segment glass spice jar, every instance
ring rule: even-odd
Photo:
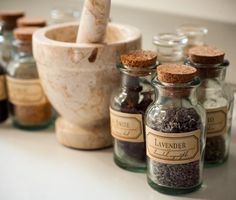
[[[139,172],[146,170],[146,151],[145,140],[144,119],[144,115],[147,108],[153,101],[155,95],[154,90],[150,83],[151,79],[155,76],[156,62],[157,57],[155,52],[139,50],[137,50],[121,56],[122,65],[118,66],[121,73],[121,85],[118,91],[113,95],[110,109],[111,129],[111,133],[114,138],[114,160],[116,164],[122,168],[132,171]]]
[[[24,16],[24,12],[20,11],[13,11],[3,10],[1,11],[0,12],[0,23],[2,35],[0,43],[1,49],[1,61],[5,68],[8,63],[9,63],[12,57],[12,43],[14,39],[13,32],[13,31],[17,26],[17,19]]]
[[[228,158],[229,150],[230,136],[231,134],[232,116],[234,102],[234,98],[233,91],[225,81],[226,65],[221,64],[225,62],[224,60],[224,51],[216,48],[210,47],[196,47],[189,50],[189,58],[187,61],[188,64],[196,68],[201,79],[201,85],[198,90],[198,98],[199,102],[203,105],[206,110],[207,114],[207,134],[205,158],[205,162],[207,166],[211,166],[222,163]]]
[[[184,53],[184,47],[187,45],[188,39],[185,35],[181,34],[173,33],[161,33],[153,37],[153,43],[156,47],[158,56],[158,61],[160,64],[171,63],[178,63],[183,64],[185,57],[183,53]]]
[[[152,81],[158,96],[152,105],[147,109],[145,122],[146,126],[147,165],[147,176],[149,185],[156,190],[168,194],[176,194],[189,193],[201,187],[203,176],[203,169],[205,142],[205,130],[206,116],[205,111],[201,105],[197,102],[196,90],[200,83],[199,78],[195,77],[196,73],[196,69],[189,66],[177,64],[165,64],[157,67],[157,71],[158,77]]]
[[[188,56],[188,52],[190,48],[197,46],[203,46],[205,45],[205,41],[204,40],[208,32],[208,29],[205,27],[197,25],[191,24],[184,24],[180,26],[176,29],[176,31],[178,34],[182,34],[186,36],[188,38],[188,42],[184,50],[184,53],[187,58]]]
[[[5,71],[4,67],[3,67],[0,62],[0,123],[4,122],[8,117],[8,106],[7,95],[6,86],[5,75]]]
[[[10,110],[12,114],[13,120],[13,125],[19,128],[29,130],[37,130],[42,129],[47,127],[51,124],[52,120],[52,109],[50,103],[45,95],[40,82],[36,65],[35,61],[32,54],[32,34],[39,28],[33,27],[15,28],[14,35],[17,40],[13,43],[16,49],[16,53],[14,58],[9,64],[7,71],[7,84],[10,106]]]

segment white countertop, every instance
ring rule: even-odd
[[[204,170],[205,177],[203,187],[198,191],[194,193],[177,197],[173,196],[164,195],[155,191],[148,186],[145,174],[134,173],[123,170],[116,166],[113,161],[112,149],[96,151],[79,151],[63,147],[62,145],[58,144],[52,130],[36,132],[26,132],[10,128],[10,122],[0,125],[0,200],[96,200],[172,200],[176,199],[181,200],[197,199],[214,200],[236,200],[236,126],[235,122],[236,118],[236,111],[234,113],[232,137],[229,160],[225,165],[214,168]]]

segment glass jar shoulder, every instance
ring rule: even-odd
[[[28,56],[18,57],[16,56],[9,64],[7,68],[7,74],[12,77],[22,79],[34,79],[38,78],[38,73],[35,60],[34,59],[32,56]]]
[[[117,111],[119,111],[127,113],[136,113],[145,114],[145,112],[148,106],[152,103],[155,98],[155,94],[154,89],[150,84],[149,82],[141,81],[139,85],[136,86],[138,87],[133,88],[125,87],[121,87],[116,91],[113,93],[111,103],[111,108]]]

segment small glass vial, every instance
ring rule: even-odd
[[[5,71],[4,67],[3,67],[0,62],[0,123],[4,122],[8,117],[8,104],[7,97],[6,84],[5,75]]]
[[[24,16],[24,12],[20,11],[9,11],[5,10],[7,11],[0,11],[0,23],[2,35],[0,43],[1,49],[0,47],[1,55],[1,61],[3,66],[6,67],[7,65],[10,61],[12,57],[12,43],[14,39],[13,32],[13,31],[17,26],[17,19]]]
[[[37,130],[42,129],[47,127],[51,124],[52,120],[52,109],[50,103],[45,95],[40,82],[36,65],[35,61],[32,54],[32,34],[39,28],[33,27],[15,28],[14,35],[17,40],[13,43],[16,49],[16,53],[14,58],[9,64],[7,71],[7,84],[10,106],[10,110],[12,114],[13,121],[13,125],[16,127],[27,130]]]
[[[197,46],[204,46],[205,44],[204,40],[208,32],[208,29],[205,27],[192,24],[185,24],[180,26],[176,29],[177,33],[182,34],[188,37],[188,42],[185,48],[184,53],[185,51],[185,56],[188,57],[188,52],[190,48]]]
[[[154,90],[150,83],[151,79],[154,77],[156,70],[156,61],[157,57],[155,52],[147,51],[137,50],[121,56],[122,63],[119,67],[121,74],[121,85],[119,89],[112,98],[110,110],[111,126],[111,132],[114,139],[114,160],[116,164],[122,168],[132,171],[138,172],[142,172],[146,170],[146,151],[145,140],[144,119],[144,115],[147,108],[153,101],[155,95]]]
[[[45,27],[47,24],[46,19],[45,19],[41,17],[21,17],[23,18],[19,18],[17,21],[17,27],[33,27],[31,26],[36,27]]]
[[[153,44],[156,46],[157,50],[158,57],[158,61],[160,64],[171,63],[178,63],[183,64],[185,57],[183,53],[184,53],[184,48],[187,44],[188,40],[186,36],[182,34],[172,33],[161,33],[153,37]]]
[[[158,95],[153,104],[147,109],[145,122],[146,124],[146,136],[147,158],[147,172],[148,182],[151,187],[160,192],[170,194],[177,194],[188,193],[194,191],[200,187],[202,183],[205,141],[205,130],[206,116],[205,111],[201,105],[197,102],[196,90],[200,83],[199,78],[195,77],[197,69],[189,66],[177,64],[165,64],[157,67],[158,78],[153,79],[153,84]]]
[[[210,166],[223,163],[228,157],[229,151],[229,147],[231,131],[232,120],[232,116],[234,101],[234,97],[233,92],[227,83],[225,82],[226,66],[222,64],[224,61],[224,51],[216,48],[210,47],[195,47],[189,50],[189,58],[187,62],[190,65],[196,68],[201,79],[201,85],[198,90],[198,98],[199,102],[203,105],[206,110],[207,114],[207,134],[205,158],[205,163]]]

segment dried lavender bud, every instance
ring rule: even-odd
[[[200,176],[200,161],[195,161],[185,164],[167,164],[161,163],[157,161],[149,159],[149,170],[150,176],[154,182],[161,186],[179,188],[190,188],[195,186],[199,184]],[[149,126],[153,129],[164,133],[175,134],[194,131],[202,128],[202,124],[201,119],[199,115],[194,108],[174,108],[172,109],[168,109],[160,113],[155,117],[154,121],[150,122]]]

